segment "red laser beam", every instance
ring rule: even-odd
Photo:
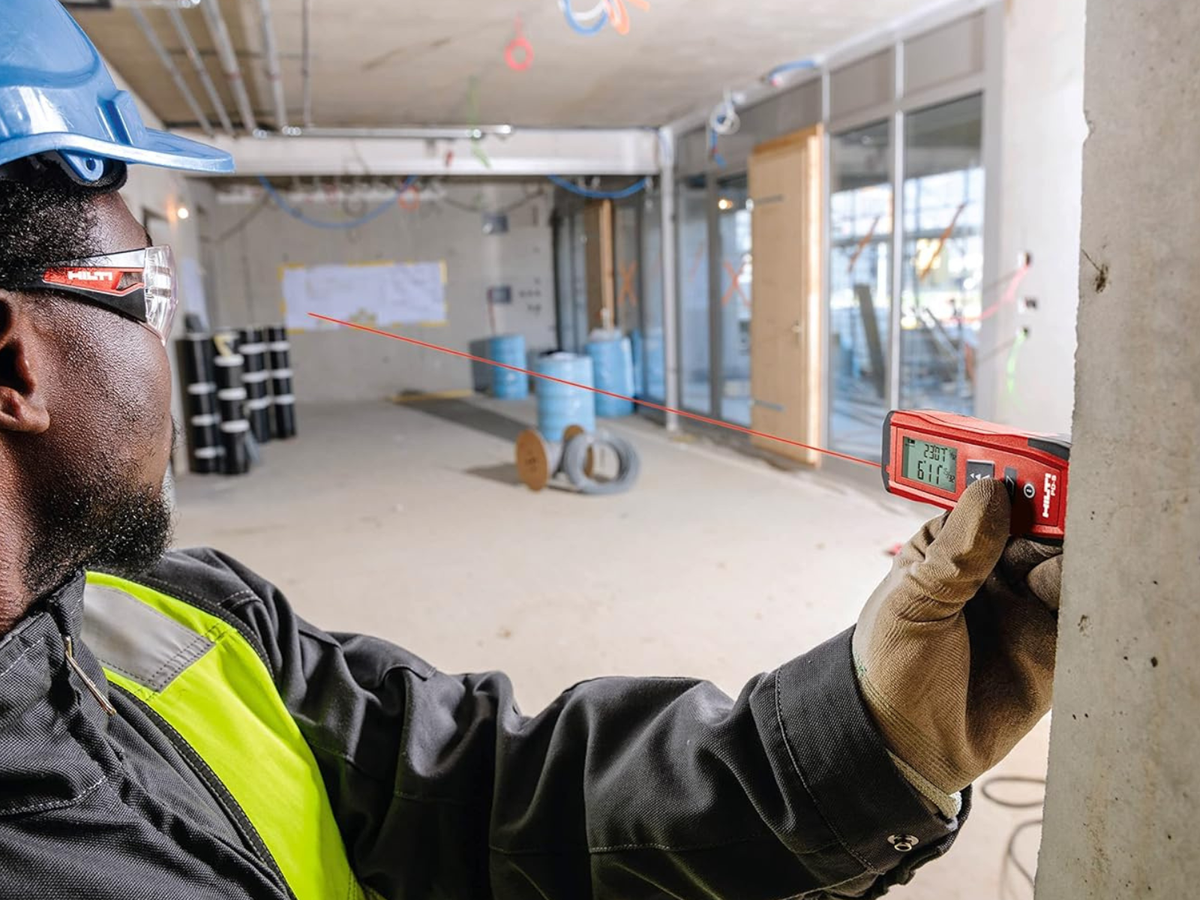
[[[524,374],[529,376],[625,401],[648,408],[730,430],[827,455],[874,468],[881,468],[879,463],[741,426],[728,423],[700,415],[562,379],[431,343],[308,311],[309,316],[319,320],[448,354],[471,361]]]
[[[1023,263],[1019,269],[1015,272],[1002,298],[974,316],[965,316],[953,317],[948,321],[973,322],[980,322],[994,315],[1002,308],[1012,303],[1016,298],[1018,288],[1029,272],[1031,264]]]

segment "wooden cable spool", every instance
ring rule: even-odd
[[[581,426],[573,425],[565,429],[562,443],[548,441],[535,429],[526,429],[519,434],[515,446],[515,461],[518,475],[522,483],[534,491],[541,491],[560,470],[563,448],[571,438],[587,432]],[[590,449],[585,468],[590,477],[593,467],[593,457]]]

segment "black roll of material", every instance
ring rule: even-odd
[[[177,356],[182,380],[185,385],[211,382],[213,378],[213,368],[212,361],[215,354],[211,336],[207,334],[185,334],[176,341]]]
[[[216,413],[189,415],[186,428],[189,464],[190,471],[199,474],[209,474],[220,470],[220,458],[223,453],[219,430],[220,418]]]
[[[297,434],[295,407],[295,399],[293,395],[274,396],[272,406],[274,414],[273,419],[275,436],[281,439],[293,438]]]
[[[208,473],[219,471],[220,465],[220,458],[223,454],[223,450],[219,427],[221,418],[215,414],[190,416],[188,425],[189,463],[193,472]]]
[[[217,386],[213,381],[201,383],[188,384],[186,390],[186,411],[189,416],[208,415],[216,414],[218,410],[216,396]]]
[[[287,339],[286,325],[278,324],[264,327],[272,392],[272,423],[275,437],[282,439],[294,437],[297,432],[295,406],[290,355],[290,343]]]
[[[215,354],[211,336],[207,334],[187,334],[175,341],[178,364],[184,387],[186,426],[185,430],[190,471],[199,474],[209,474],[219,471],[223,452],[218,430],[219,422],[213,360]]]
[[[261,327],[249,327],[240,330],[239,354],[244,357],[244,370],[242,381],[247,391],[246,415],[255,439],[260,444],[270,441],[272,437],[271,420],[271,401],[268,382],[270,375],[267,365],[268,347],[265,338],[266,329]]]
[[[223,421],[220,426],[221,438],[224,451],[222,471],[228,475],[244,474],[250,470],[250,456],[247,438],[250,428],[249,423],[244,419],[237,419],[232,421]]]
[[[272,370],[285,369],[290,367],[290,343],[287,338],[287,333],[285,325],[272,325],[265,328],[265,337],[268,354],[268,367]]]
[[[231,422],[245,419],[245,406],[247,399],[247,393],[243,387],[221,388],[217,392],[217,402],[219,415],[222,422]]]
[[[292,372],[289,368],[271,371],[272,397],[272,405],[274,412],[274,430],[276,438],[285,439],[294,437],[296,433],[295,398],[293,391]]]
[[[219,389],[242,388],[242,383],[244,359],[239,353],[224,356],[218,355],[214,358],[214,381]]]
[[[267,369],[267,345],[264,341],[263,334],[263,329],[255,327],[240,329],[237,352],[245,358],[245,373],[256,373]]]
[[[196,474],[216,474],[222,471],[224,455],[224,447],[219,444],[217,446],[197,448],[189,462],[192,472]]]
[[[256,441],[261,444],[272,439],[271,414],[272,399],[267,392],[265,379],[253,386],[255,390],[248,390],[248,398],[245,404],[246,414]],[[261,395],[256,397],[256,391],[261,391]]]

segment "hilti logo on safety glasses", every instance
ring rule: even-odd
[[[1043,509],[1042,514],[1044,519],[1050,519],[1050,514],[1051,501],[1057,492],[1057,474],[1046,473],[1044,480],[1043,501]]]
[[[43,279],[47,283],[86,288],[109,293],[119,293],[118,288],[126,272],[120,269],[100,268],[53,269],[46,272]]]

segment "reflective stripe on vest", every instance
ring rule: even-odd
[[[108,680],[135,695],[166,720],[204,760],[236,800],[265,843],[297,900],[362,900],[366,895],[353,875],[316,760],[287,709],[265,664],[250,643],[230,624],[187,603],[138,584],[106,574],[88,572],[85,594],[84,641],[103,665]]]

